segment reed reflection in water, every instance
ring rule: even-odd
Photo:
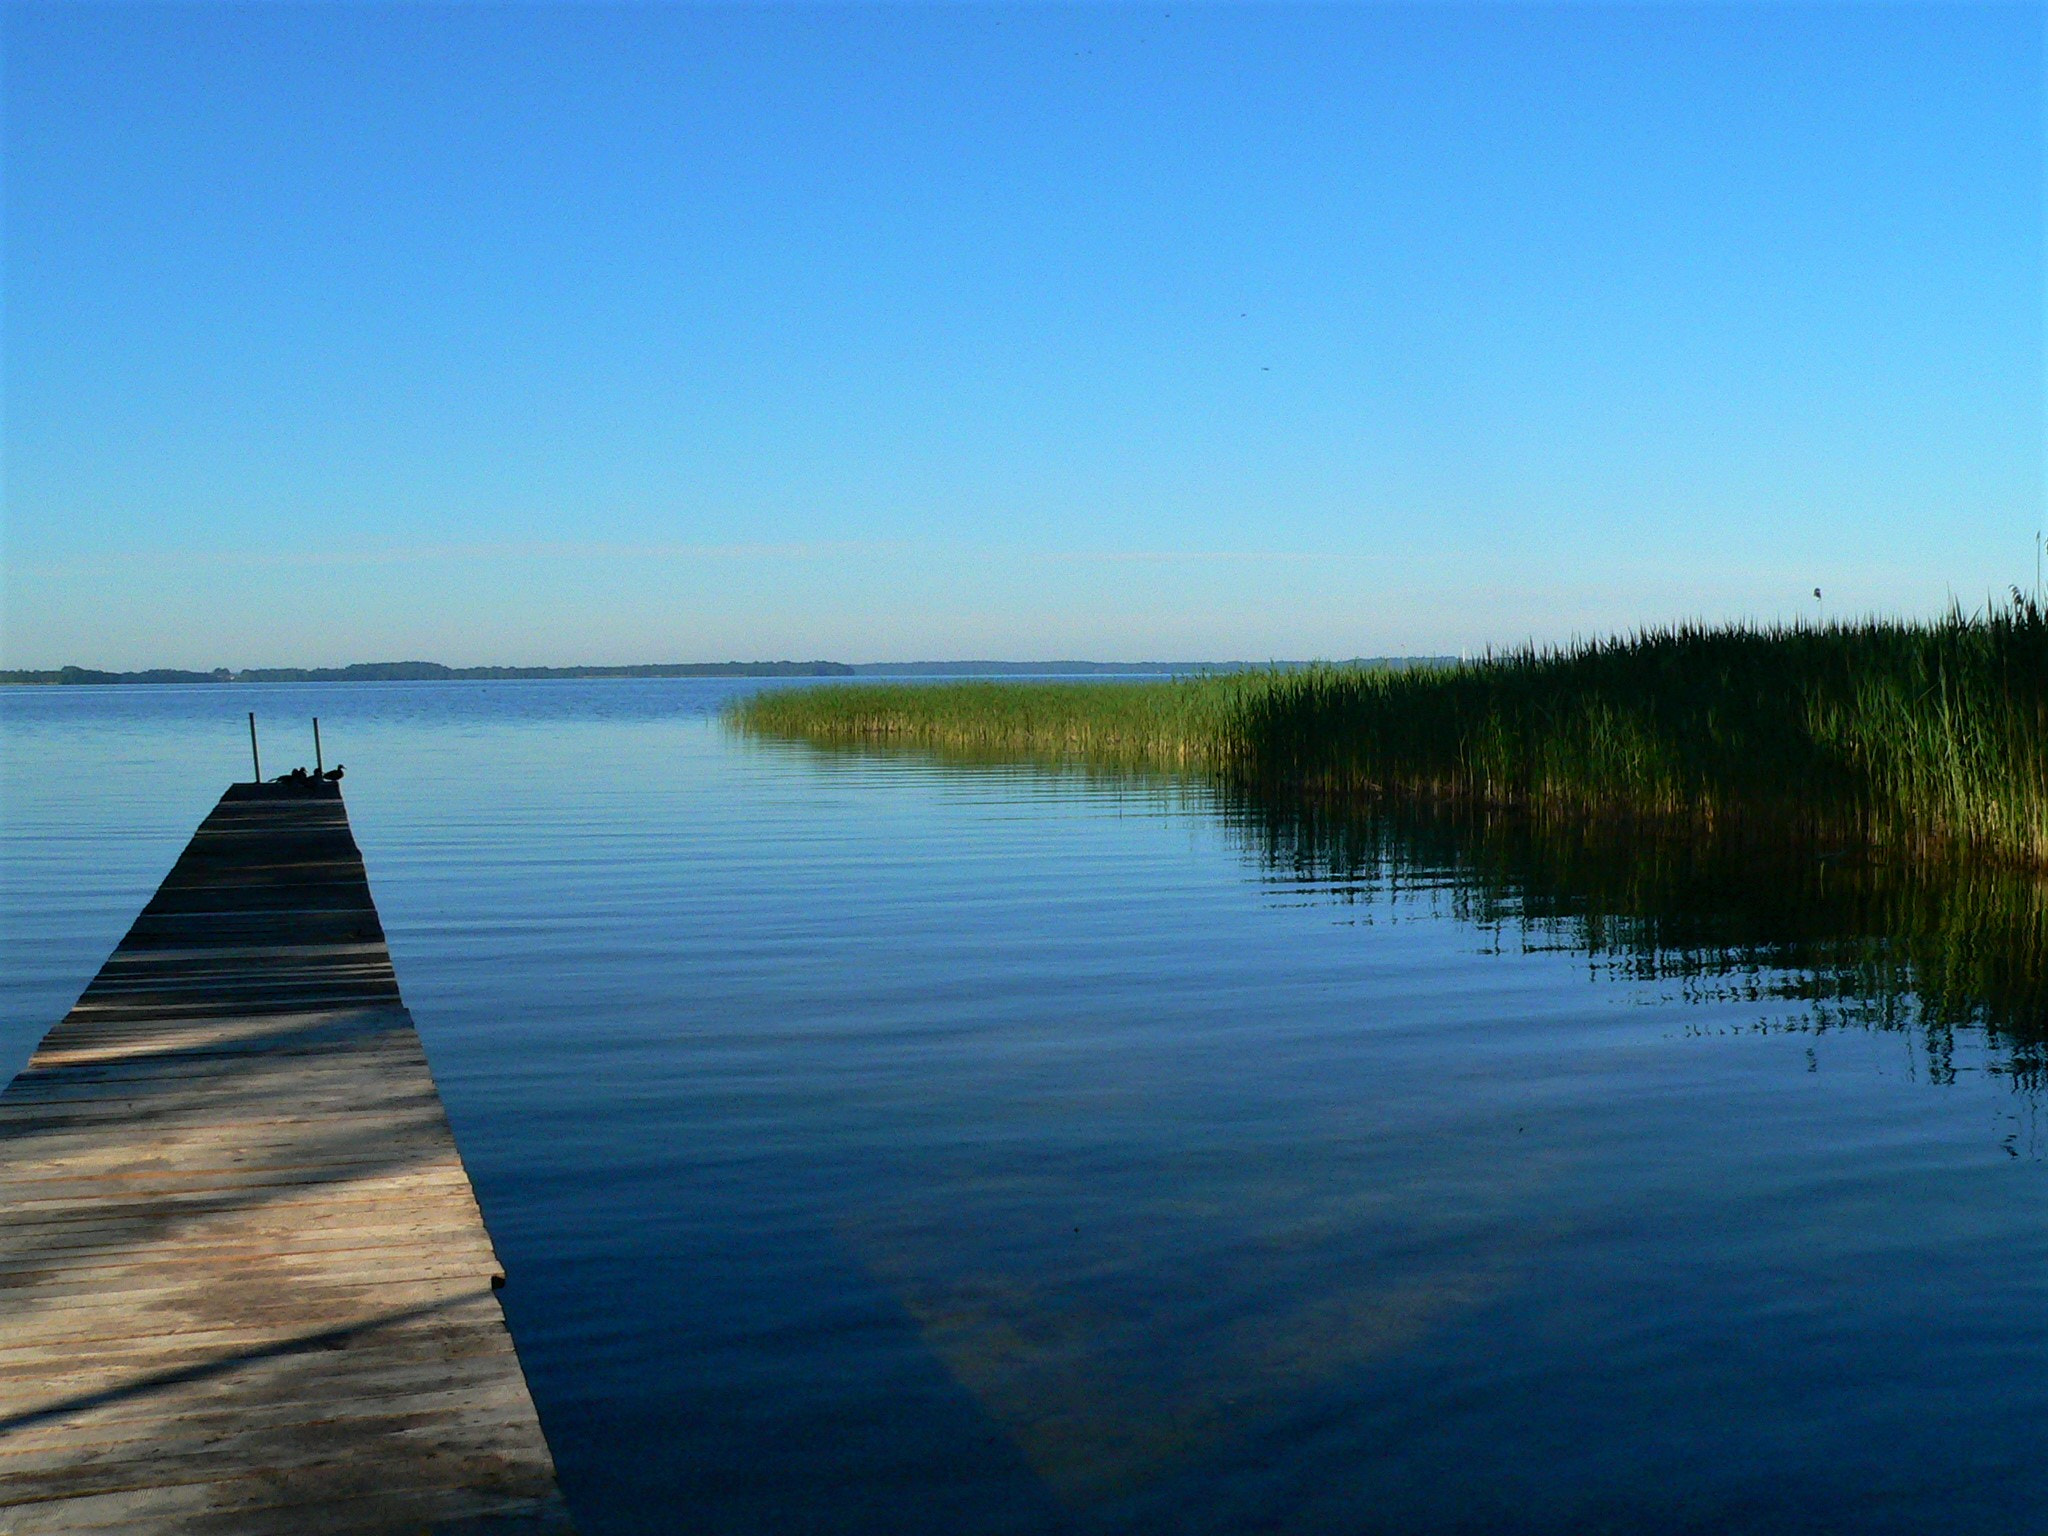
[[[1369,906],[1426,894],[1436,910],[1522,950],[1562,949],[1582,953],[1613,979],[1671,984],[1683,998],[1704,1002],[1748,999],[1807,1004],[1806,1015],[1778,1016],[1775,1028],[1820,1032],[1851,1026],[1916,1035],[1931,1079],[1954,1077],[1957,1031],[1981,1031],[1997,1052],[1985,1070],[2010,1076],[2019,1090],[2038,1091],[2048,1068],[2048,878],[2026,869],[1982,863],[1891,859],[1752,836],[1714,837],[1652,825],[1541,821],[1408,805],[1356,806],[1236,792],[1220,797],[1219,810],[1268,877],[1313,891],[1318,899]]]

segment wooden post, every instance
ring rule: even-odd
[[[316,774],[322,773],[324,766],[321,751],[319,724],[317,717],[313,717],[312,722],[316,756]]]
[[[261,783],[260,760],[258,753],[255,717],[252,710],[248,716],[252,761],[253,782]]]

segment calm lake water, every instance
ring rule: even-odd
[[[568,1497],[586,1532],[2038,1532],[2048,1528],[2048,1124],[2042,1116],[2042,894],[2010,876],[1934,882],[1823,859],[1763,868],[1754,858],[1542,841],[1509,830],[1311,821],[1178,786],[818,753],[733,739],[715,713],[742,683],[624,682],[0,691],[0,1065],[13,1072],[94,972],[228,780],[247,774],[244,711],[259,711],[271,773],[311,756],[303,719],[319,714],[412,1008],[511,1283],[502,1295]]]

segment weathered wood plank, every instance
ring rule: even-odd
[[[46,1533],[568,1531],[550,1457],[494,1289],[504,1280],[398,985],[339,792],[239,785],[222,798],[96,978],[0,1100],[0,1536]]]

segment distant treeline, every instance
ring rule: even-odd
[[[824,661],[793,661],[553,667],[451,667],[433,662],[410,661],[356,664],[337,668],[282,668],[218,669],[208,672],[164,669],[118,672],[67,666],[52,670],[0,670],[0,685],[81,685],[350,682],[630,678],[741,677],[822,677],[851,675],[853,669],[843,664]]]
[[[1338,663],[1299,661],[1176,661],[1102,662],[1063,660],[1036,662],[1010,662],[982,660],[854,664],[849,671],[860,676],[920,678],[1082,677],[1089,676],[1200,676],[1258,672],[1292,672],[1332,665],[1349,668],[1398,668],[1454,664],[1458,657],[1364,657]]]
[[[132,671],[110,671],[71,666],[48,670],[0,670],[0,686],[351,682],[636,678],[897,676],[902,677],[1158,676],[1218,675],[1250,671],[1295,671],[1313,665],[1305,662],[1130,662],[1049,661],[1043,662],[949,661],[854,664],[815,660],[557,667],[454,667],[423,661],[364,663],[334,668],[258,668],[200,671],[160,668]],[[1455,658],[1369,658],[1342,664],[1353,668],[1445,664]]]

